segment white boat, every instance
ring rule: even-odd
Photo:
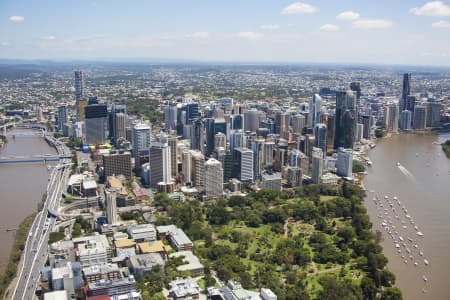
[[[418,263],[416,262],[414,262],[414,266],[418,266]]]
[[[393,200],[397,200],[398,198],[399,197],[395,196],[394,195]]]
[[[423,281],[427,282],[428,280],[426,276],[424,274],[422,277]]]
[[[416,234],[419,236],[423,237],[424,236],[422,232],[418,231]]]
[[[404,260],[404,263],[407,264],[409,262],[406,260]]]
[[[397,249],[401,247],[400,246],[399,244],[395,244],[395,246]]]
[[[416,245],[415,243],[414,248],[416,248],[417,250],[418,246],[417,243]]]
[[[413,242],[413,239],[409,237],[408,236],[408,240],[411,242]]]
[[[386,195],[383,197],[386,199],[390,198]]]
[[[414,228],[417,232],[419,230],[417,226],[414,226]]]
[[[404,229],[407,229],[407,226],[405,225],[401,227]]]
[[[396,164],[397,166],[401,166],[400,162],[397,162]]]
[[[423,251],[421,249],[419,252],[420,257],[421,256],[423,256]]]
[[[424,264],[428,266],[429,264],[428,260],[426,259],[424,259]]]

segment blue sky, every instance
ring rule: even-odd
[[[364,63],[430,65],[450,65],[450,2],[443,1],[393,0],[320,0],[291,1],[277,0],[211,0],[207,1],[171,0],[121,0],[1,0],[0,5],[0,58],[49,59],[159,58],[215,61],[272,62]]]

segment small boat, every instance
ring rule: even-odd
[[[401,166],[400,162],[397,162],[396,164],[397,166]]]
[[[418,231],[416,234],[421,237],[423,237],[424,236],[422,232]]]
[[[401,227],[404,229],[407,229],[407,226],[405,225]]]
[[[417,250],[418,246],[417,243],[416,245],[415,243],[414,248],[416,248]]]
[[[409,262],[406,260],[404,260],[404,263],[407,264]]]
[[[395,196],[394,195],[393,200],[398,200],[398,198],[399,197]]]
[[[386,195],[383,197],[386,199],[390,198]]]
[[[417,226],[414,226],[414,228],[417,232],[419,230]]]
[[[427,282],[428,280],[426,276],[424,274],[422,277],[423,281]]]
[[[413,239],[409,237],[408,236],[408,241],[413,242]]]
[[[400,245],[399,244],[395,244],[395,246],[398,250],[400,247]]]
[[[420,257],[421,256],[423,256],[423,251],[421,249],[419,252]]]
[[[426,259],[424,259],[424,264],[428,266],[429,264],[428,260]]]
[[[414,266],[418,266],[418,263],[416,262],[414,262]]]
[[[422,290],[422,293],[427,293],[427,291],[424,287]]]

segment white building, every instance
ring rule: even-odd
[[[266,174],[262,175],[261,188],[264,189],[268,189],[277,191],[281,191],[282,190],[281,181],[281,175],[280,173],[277,173],[273,174]]]
[[[152,224],[136,224],[138,225],[133,225],[128,227],[127,232],[130,238],[133,239],[138,242],[139,241],[155,241],[156,239],[156,229],[154,225]]]
[[[149,160],[149,151],[151,139],[150,128],[149,124],[143,123],[135,124],[132,130],[132,141],[133,149],[132,153],[135,160],[135,167],[139,169],[141,165]]]
[[[222,164],[217,160],[211,157],[205,164],[205,191],[207,199],[216,198],[220,198],[223,194],[223,171]]]
[[[115,189],[113,189],[105,188],[104,190],[106,202],[106,214],[108,222],[108,224],[113,224],[117,223],[117,212],[116,203],[117,193]]]
[[[311,175],[313,183],[317,184],[321,183],[321,179],[323,171],[323,153],[321,149],[319,148],[313,147],[312,152],[312,171]]]

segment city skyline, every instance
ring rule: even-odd
[[[149,2],[136,0],[132,3],[103,1],[57,2],[47,0],[36,3],[29,1],[14,2],[10,1],[0,4],[0,59],[105,60],[136,60],[154,59],[235,62],[288,63],[335,63],[427,65],[450,66],[450,40],[442,38],[450,32],[450,3],[443,1],[413,1],[394,3],[386,1],[371,3],[350,0],[338,3],[327,1],[265,1],[263,5],[258,1],[210,3],[206,1],[185,2],[181,1]]]

